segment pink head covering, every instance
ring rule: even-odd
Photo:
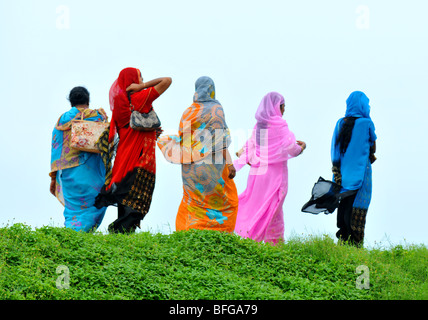
[[[280,105],[284,103],[284,97],[280,94],[276,92],[270,92],[262,99],[255,116],[257,122],[254,127],[252,136],[246,143],[244,147],[244,151],[239,158],[234,163],[236,170],[240,170],[244,165],[248,163],[253,167],[264,166],[270,164],[286,161],[294,156],[291,152],[296,142],[294,134],[289,130],[287,122],[283,119],[280,109]]]
[[[280,109],[280,105],[284,103],[284,97],[280,94],[276,92],[271,92],[264,96],[261,102],[255,115],[256,120],[258,125],[262,125],[262,126],[270,124],[275,126],[279,126],[286,125],[286,123],[282,116]]]

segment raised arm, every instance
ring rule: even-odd
[[[154,87],[157,92],[158,92],[160,96],[162,94],[168,89],[172,82],[172,78],[168,77],[161,77],[163,78],[159,78],[143,83],[136,84],[136,83],[130,85],[127,89],[127,91],[133,92],[137,92],[142,90],[146,88]]]
[[[160,95],[162,94],[168,89],[172,82],[172,78],[168,77],[164,77],[162,78],[158,78],[145,83],[145,88],[154,87],[155,89],[159,94]]]

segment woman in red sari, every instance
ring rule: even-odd
[[[134,106],[134,110],[144,113],[149,113],[153,109],[152,102],[168,89],[172,81],[169,77],[160,78],[144,83],[140,70],[133,68],[126,68],[121,71],[118,78],[113,84],[110,90],[110,102],[112,113],[111,125],[109,131],[108,142],[104,144],[103,151],[106,168],[106,183],[96,200],[96,207],[118,205],[118,219],[109,225],[109,232],[134,232],[136,228],[149,210],[154,189],[156,170],[155,150],[156,140],[161,131],[136,131],[129,126],[131,113],[130,102]],[[119,141],[117,148],[113,147],[116,133],[118,134]],[[111,161],[114,156],[114,164],[111,170]]]

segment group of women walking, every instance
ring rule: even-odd
[[[231,141],[223,107],[217,99],[213,80],[208,77],[197,78],[192,104],[184,112],[181,118],[177,135],[163,135],[160,128],[144,131],[133,130],[130,125],[131,111],[135,110],[146,114],[153,110],[153,102],[168,89],[172,82],[171,78],[167,77],[144,82],[141,72],[135,68],[127,68],[122,70],[110,90],[110,105],[112,113],[110,127],[100,139],[101,154],[90,153],[74,150],[69,147],[70,127],[71,120],[79,117],[91,121],[106,121],[107,117],[103,109],[89,110],[89,93],[85,88],[77,87],[72,90],[69,98],[72,108],[61,116],[53,131],[51,169],[51,191],[64,205],[65,226],[77,230],[89,231],[98,228],[109,205],[118,206],[118,218],[109,225],[109,232],[134,232],[149,211],[155,187],[156,173],[155,149],[157,145],[167,161],[182,166],[183,197],[178,209],[176,220],[176,230],[205,229],[231,232],[259,241],[278,243],[284,238],[284,224],[283,205],[288,189],[288,160],[298,156],[305,150],[307,144],[296,139],[283,116],[285,106],[284,97],[276,92],[270,92],[263,97],[255,113],[255,122],[251,136],[236,154],[237,159],[233,161],[228,149]],[[346,115],[337,122],[332,141],[333,181],[345,191],[356,190],[340,202],[338,213],[338,238],[361,245],[364,235],[365,219],[371,196],[371,164],[374,160],[375,139],[374,126],[370,118],[369,100],[363,92],[353,92],[348,99]],[[239,196],[233,178],[246,164],[250,166],[246,189]]]

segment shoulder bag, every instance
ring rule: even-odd
[[[102,122],[88,121],[83,119],[83,112],[81,112],[81,120],[71,120],[71,129],[70,144],[70,148],[82,151],[94,153],[99,153],[101,152],[97,146],[96,143],[104,131],[109,128],[110,124],[105,120]],[[99,109],[100,113],[104,115],[105,119],[107,119],[104,110]]]
[[[147,113],[142,113],[134,109],[134,107],[131,102],[130,93],[128,93],[128,97],[130,104],[131,113],[130,122],[130,127],[135,130],[140,131],[153,131],[161,127],[161,123],[156,113],[153,109]],[[151,92],[151,88],[150,87],[146,100],[143,105],[144,106],[146,104]]]

